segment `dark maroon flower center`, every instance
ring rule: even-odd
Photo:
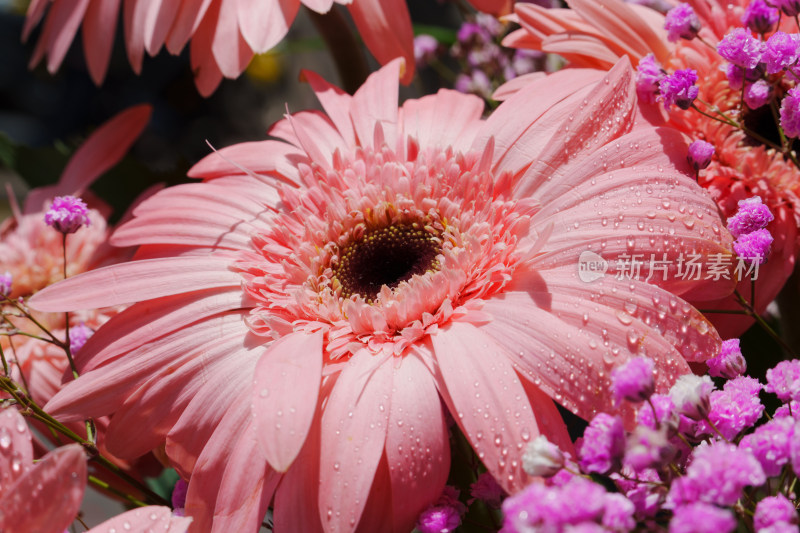
[[[439,269],[437,257],[440,252],[441,242],[436,234],[416,223],[411,225],[393,225],[369,231],[350,242],[341,249],[338,262],[332,266],[334,277],[341,286],[341,295],[345,298],[358,294],[370,303],[375,298],[383,285],[392,288],[416,275]]]

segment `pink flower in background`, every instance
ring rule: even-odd
[[[163,47],[176,56],[190,43],[191,61],[198,90],[204,97],[212,94],[223,78],[236,78],[244,71],[254,54],[267,52],[284,38],[302,5],[318,13],[327,13],[335,3],[346,5],[366,45],[382,65],[399,55],[406,59],[403,83],[409,83],[413,77],[415,64],[412,26],[405,0],[200,0],[169,1],[126,0],[122,9],[123,26],[128,59],[135,72],[140,74],[145,53],[155,57]],[[29,65],[37,65],[47,54],[47,68],[52,74],[58,70],[80,27],[84,53],[91,78],[99,85],[104,79],[109,65],[121,4],[121,0],[33,0],[29,6],[22,39],[27,39],[35,26],[44,20],[42,30]],[[511,0],[470,0],[478,10],[497,15],[507,14],[511,9]]]
[[[17,532],[62,533],[70,526],[77,515],[83,498],[87,476],[87,460],[83,447],[77,444],[70,444],[51,451],[34,464],[32,437],[24,418],[13,408],[0,409],[0,531]],[[137,532],[158,530],[163,533],[184,533],[192,519],[172,516],[170,508],[150,506],[131,510],[90,529],[87,533],[107,533],[115,530]]]
[[[800,221],[800,174],[795,166],[781,155],[747,137],[740,131],[692,111],[675,110],[667,115],[653,108],[654,97],[648,102],[647,83],[653,84],[660,72],[652,62],[657,61],[670,72],[693,68],[698,74],[699,98],[724,111],[735,109],[741,102],[741,90],[731,88],[725,74],[726,60],[698,39],[669,42],[664,15],[652,9],[615,0],[567,0],[571,9],[546,9],[529,3],[516,3],[515,14],[522,27],[508,36],[503,43],[509,46],[527,48],[560,54],[573,66],[608,70],[621,56],[628,56],[633,64],[645,67],[640,108],[643,118],[655,124],[665,124],[684,132],[694,140],[701,139],[714,145],[715,154],[706,170],[699,174],[699,183],[711,193],[725,218],[735,215],[739,201],[759,194],[776,218],[767,228],[775,239],[767,263],[760,266],[758,278],[755,307],[759,313],[774,299],[792,272],[800,245],[797,229]],[[750,0],[689,0],[701,25],[699,34],[706,42],[716,45],[735,27],[741,28],[726,40],[721,51],[741,65],[757,63],[763,44],[741,29],[743,15]],[[709,317],[724,337],[737,337],[754,322],[750,317],[710,312]],[[796,56],[790,50],[792,43],[776,42],[766,45],[768,69],[778,71]],[[710,301],[694,296],[690,301],[702,309],[741,310],[741,305],[733,298]],[[747,100],[757,108],[768,95],[756,94],[758,87],[748,86]],[[751,299],[750,278],[742,280],[737,289],[744,297]],[[797,31],[794,20],[786,16],[782,23],[789,34]],[[733,74],[741,75],[741,68],[733,67]],[[499,93],[508,95],[510,90],[501,88]],[[522,85],[518,79],[512,89]]]
[[[619,412],[630,425],[635,417],[630,407],[615,408],[609,393],[610,371],[637,354],[654,359],[656,390],[664,393],[691,362],[717,354],[721,340],[703,316],[678,297],[688,292],[721,298],[732,285],[654,277],[659,286],[644,282],[648,272],[626,277],[622,259],[634,251],[674,260],[682,253],[730,253],[731,239],[711,202],[690,176],[686,140],[676,131],[634,126],[635,94],[633,72],[625,59],[605,75],[564,70],[535,82],[482,120],[483,103],[476,97],[446,90],[397,106],[400,60],[378,71],[351,97],[312,73],[305,74],[327,114],[315,111],[299,112],[275,124],[269,133],[281,139],[235,145],[208,156],[190,171],[204,182],[167,188],[142,203],[111,239],[118,246],[141,246],[134,261],[85,273],[36,294],[30,304],[43,312],[132,304],[89,339],[79,355],[80,378],[61,391],[46,408],[64,421],[113,413],[107,446],[122,457],[135,457],[166,442],[166,454],[189,485],[185,508],[195,531],[255,531],[271,503],[276,531],[407,530],[443,490],[450,462],[445,406],[495,479],[511,494],[528,480],[517,457],[539,433],[568,451],[572,446],[553,399],[586,419],[600,411]],[[606,275],[587,283],[579,278],[579,259],[584,251],[610,263]]]

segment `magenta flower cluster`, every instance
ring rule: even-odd
[[[745,375],[738,338],[724,342],[719,354],[708,363],[716,375],[726,380],[718,390],[710,378],[688,374],[677,381],[668,395],[653,394],[650,374],[637,358],[612,373],[613,391],[637,391],[621,397],[640,406],[635,429],[625,432],[621,417],[601,412],[592,419],[576,446],[578,457],[573,461],[565,452],[562,470],[536,470],[548,479],[534,482],[522,492],[505,500],[503,533],[524,533],[532,531],[600,531],[613,532],[648,531],[730,533],[742,526],[746,530],[798,533],[797,495],[792,489],[800,472],[800,373],[800,360],[783,361],[767,373],[767,385]],[[528,448],[526,460],[533,464],[544,464],[534,455],[553,456],[552,443],[536,443]],[[785,404],[766,420],[760,393],[775,393]],[[615,484],[617,492],[607,492]]]
[[[773,239],[766,227],[774,218],[769,209],[762,201],[760,197],[756,196],[738,202],[739,208],[736,214],[727,220],[727,227],[736,240],[733,245],[734,250],[738,256],[748,262],[762,264],[766,261]]]
[[[47,211],[44,218],[46,224],[52,227],[61,233],[68,234],[75,232],[82,227],[90,225],[90,220],[88,214],[88,208],[84,201],[79,198],[71,196],[63,196],[54,198],[52,205]]]

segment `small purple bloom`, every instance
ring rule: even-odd
[[[599,413],[592,420],[584,432],[583,441],[578,452],[580,468],[587,473],[593,472],[603,474],[619,470],[625,449],[625,435],[622,420],[619,416],[614,416],[604,413]]]
[[[684,476],[676,479],[671,486],[668,496],[668,504],[678,507],[699,501],[722,506],[733,506],[741,496],[743,489],[747,486],[760,486],[767,480],[760,462],[747,450],[741,449],[730,443],[715,441],[712,445],[702,444],[694,448],[691,460]]]
[[[188,483],[182,479],[178,479],[174,487],[172,492],[171,501],[173,509],[181,509],[185,508],[186,499],[188,488]]]
[[[652,53],[648,53],[647,55],[641,58],[637,67],[636,82],[637,95],[640,100],[647,103],[655,103],[657,99],[657,95],[659,91],[659,84],[662,79],[666,75]]]
[[[746,86],[744,93],[744,103],[751,109],[757,109],[768,103],[772,97],[773,91],[772,85],[764,80],[758,80],[753,83]]]
[[[704,419],[708,414],[710,407],[710,393],[714,388],[714,384],[708,376],[699,376],[692,374],[685,374],[678,378],[670,391],[670,397],[678,412],[689,418],[696,420]]]
[[[800,35],[796,34],[789,34],[779,31],[773,34],[766,42],[763,58],[766,64],[766,72],[769,74],[774,74],[786,69],[795,64],[800,56]]]
[[[736,527],[736,519],[731,511],[704,503],[693,503],[676,508],[669,525],[669,533],[731,533]]]
[[[631,531],[636,527],[636,522],[634,518],[635,506],[629,499],[618,493],[609,493],[604,497],[605,503],[602,524],[606,528],[602,531],[623,532]]]
[[[62,233],[67,234],[73,233],[82,227],[90,225],[87,205],[79,198],[71,196],[55,197],[49,210],[45,214],[45,223]]]
[[[759,531],[772,525],[779,522],[794,524],[798,523],[798,517],[797,513],[792,502],[780,493],[775,496],[768,496],[758,502],[753,519],[754,528]]]
[[[659,426],[666,426],[671,434],[677,431],[680,421],[679,416],[672,401],[668,395],[654,394],[649,398],[649,402],[642,405],[637,413],[637,423],[655,430]],[[655,409],[655,417],[653,411],[653,406]]]
[[[418,530],[422,533],[449,533],[454,531],[461,523],[461,516],[456,508],[449,506],[434,506],[426,509],[421,513],[416,525]]]
[[[83,347],[86,342],[95,332],[83,324],[79,324],[78,326],[70,328],[69,334],[70,346],[70,352],[73,356]]]
[[[432,36],[425,34],[421,34],[414,37],[413,45],[414,47],[414,56],[417,65],[424,65],[430,62],[435,56],[440,43]]]
[[[695,70],[691,69],[676,70],[673,74],[665,76],[661,81],[659,86],[665,109],[669,110],[673,104],[684,110],[689,109],[698,95],[699,89],[695,84],[698,78]]]
[[[726,439],[731,440],[747,428],[751,428],[762,416],[765,407],[760,403],[759,394],[762,385],[756,379],[745,376],[740,376],[725,383],[722,390],[713,391],[710,396],[711,406],[708,418]],[[702,432],[710,434],[712,429],[701,428]],[[705,421],[700,425],[708,425]]]
[[[764,34],[772,31],[779,20],[780,16],[779,11],[766,3],[765,0],[751,0],[740,21],[751,30],[756,33]]]
[[[761,60],[763,44],[752,36],[748,31],[743,28],[735,28],[724,37],[719,43],[717,47],[718,53],[725,59],[737,66],[746,69],[752,69],[756,67]]]
[[[474,70],[471,75],[461,74],[456,78],[455,85],[455,89],[463,93],[472,93],[486,98],[490,98],[492,93],[492,87],[491,82],[486,73],[480,70]]]
[[[800,360],[795,359],[788,361],[780,361],[774,368],[767,370],[766,376],[767,384],[763,389],[767,392],[775,393],[781,401],[786,402],[790,400],[800,401]]]
[[[0,297],[6,298],[11,294],[13,278],[11,274],[7,270],[4,274],[0,275]]]
[[[708,167],[715,152],[715,148],[712,144],[702,140],[696,140],[689,145],[687,160],[696,172],[707,167]]]
[[[709,369],[709,374],[713,377],[722,377],[728,379],[733,379],[743,374],[747,370],[746,362],[741,352],[739,338],[734,338],[723,341],[718,354],[706,362]]]
[[[616,403],[620,403],[625,400],[635,403],[641,402],[645,400],[653,394],[655,386],[653,371],[654,369],[654,363],[652,359],[644,356],[631,359],[624,364],[611,371],[611,391],[614,396]]]
[[[680,39],[685,39],[690,40],[694,38],[701,28],[701,22],[690,5],[686,3],[681,3],[667,12],[665,19],[665,28],[668,33],[667,39],[671,42],[676,42]]]
[[[780,114],[780,125],[787,137],[795,138],[800,137],[800,87],[795,86],[786,93],[781,103]]]
[[[746,234],[740,235],[733,244],[734,251],[738,257],[751,264],[754,263],[762,264],[766,262],[769,253],[773,238],[767,229],[761,229]]]
[[[793,430],[795,423],[794,419],[784,417],[771,420],[760,426],[752,433],[744,436],[739,445],[740,449],[749,450],[760,462],[766,475],[770,477],[778,475],[786,464],[790,462],[790,451],[789,444],[794,434]]]
[[[628,438],[624,461],[629,466],[637,473],[647,469],[662,467],[671,461],[676,455],[676,449],[668,439],[666,428],[656,430],[643,426],[637,426]]]
[[[764,204],[759,196],[755,196],[738,202],[738,209],[735,215],[729,218],[727,222],[727,227],[733,236],[737,238],[743,235],[765,228],[774,218],[768,207]]]

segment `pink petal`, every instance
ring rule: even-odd
[[[182,414],[192,399],[202,392],[207,384],[211,384],[216,390],[221,390],[225,382],[241,380],[242,373],[251,371],[247,350],[242,347],[241,335],[244,331],[244,326],[239,335],[218,340],[194,350],[190,359],[164,366],[163,370],[152,371],[149,381],[137,391],[126,394],[125,403],[114,412],[106,437],[106,446],[115,456],[129,458],[141,456],[160,445]],[[141,427],[147,427],[148,431],[142,435]]]
[[[222,80],[223,74],[215,59],[212,48],[216,31],[217,20],[219,15],[220,3],[215,1],[209,7],[193,34],[190,46],[190,60],[195,78],[195,83],[201,95],[207,97],[214,91]]]
[[[31,435],[26,422],[22,415],[14,408],[0,409],[0,497],[9,488],[11,484],[32,467],[33,463],[33,451]]]
[[[555,108],[549,112],[556,117],[561,114],[561,126],[547,142],[537,159],[525,173],[515,193],[518,198],[530,196],[546,178],[545,173],[554,168],[558,168],[572,160],[580,159],[588,152],[622,135],[631,129],[636,100],[634,77],[629,61],[625,56],[597,84],[576,110],[571,104]],[[597,124],[604,124],[599,130]]]
[[[274,0],[265,2],[261,0],[238,0],[238,26],[242,36],[252,50],[257,53],[263,53],[270,49],[280,42],[286,35],[299,10],[301,0]]]
[[[437,379],[439,389],[454,417],[480,459],[502,487],[510,494],[524,487],[528,477],[521,468],[521,462],[512,459],[521,454],[526,443],[538,434],[538,427],[525,392],[504,348],[494,342],[492,338],[471,324],[455,322],[432,336],[433,346],[441,374]]]
[[[153,340],[107,365],[81,375],[80,379],[69,383],[48,402],[46,410],[63,421],[81,420],[87,416],[98,416],[111,413],[118,409],[126,399],[149,380],[157,370],[174,371],[196,357],[202,357],[210,347],[224,346],[232,350],[241,343],[248,331],[242,312],[225,314],[187,326],[176,334]]]
[[[28,6],[26,14],[26,19],[23,26],[22,37],[22,42],[26,42],[32,30],[40,21],[46,10],[46,9],[53,0],[31,0]]]
[[[152,340],[180,330],[190,324],[223,312],[248,307],[250,304],[238,286],[231,289],[212,289],[174,295],[153,300],[136,303],[113,317],[91,337],[76,356],[76,364],[80,373],[88,372]]]
[[[258,174],[273,175],[281,166],[286,164],[286,157],[292,154],[302,154],[297,148],[287,143],[273,140],[241,143],[223,148],[208,155],[190,169],[188,173],[188,177],[210,179],[245,173],[244,169]]]
[[[180,0],[180,6],[168,34],[166,38],[166,46],[169,52],[174,55],[178,55],[187,43],[199,25],[212,1],[213,0]]]
[[[561,55],[571,63],[581,67],[587,67],[610,66],[614,65],[620,56],[608,49],[608,43],[600,38],[575,31],[568,31],[546,37],[542,43],[542,50],[546,52]]]
[[[383,455],[378,465],[371,490],[358,525],[357,533],[393,533],[393,531],[407,531],[409,527],[413,528],[413,522],[409,525],[408,520],[401,520],[392,508],[392,520],[387,520],[386,510],[391,509],[392,499],[389,469],[385,455]],[[397,530],[393,528],[394,523],[403,523],[403,529]]]
[[[156,0],[147,14],[144,25],[144,36],[145,48],[151,56],[157,55],[159,51],[164,44],[168,33],[174,21],[180,7],[180,2],[172,0]]]
[[[211,48],[213,55],[220,70],[224,77],[231,78],[236,78],[242,73],[253,56],[253,52],[239,32],[237,11],[235,3],[239,0],[220,0],[220,6]]]
[[[301,147],[308,155],[311,160],[326,169],[332,169],[332,155],[337,150],[344,151],[348,148],[347,144],[342,138],[331,122],[324,114],[312,111],[296,113],[287,117],[286,121],[280,121],[270,129],[269,134],[274,136],[281,137]],[[292,129],[283,133],[279,128],[288,126]]]
[[[411,530],[421,511],[436,500],[444,489],[450,466],[450,454],[448,433],[440,399],[431,373],[415,354],[411,353],[403,358],[393,373],[392,398],[385,449],[391,488],[391,506],[393,517],[393,529],[398,532]]]
[[[442,89],[437,94],[424,96],[419,99],[407,100],[402,107],[402,122],[405,135],[410,135],[418,141],[420,146],[445,148],[450,147],[467,151],[473,139],[466,133],[474,123],[480,120],[484,109],[484,104],[482,99],[474,95],[467,95],[454,91]]]
[[[576,457],[573,441],[569,434],[566,424],[554,401],[549,396],[527,379],[520,379],[529,400],[538,426],[539,433],[546,436],[549,440],[558,446],[563,452],[568,452],[574,457]]]
[[[360,147],[371,147],[377,122],[383,129],[388,146],[394,147],[398,120],[398,109],[397,105],[398,91],[398,80],[402,62],[398,59],[391,62],[379,70],[371,74],[365,82],[354,95],[351,106],[351,116]]]
[[[492,95],[493,100],[502,101],[509,99],[512,95],[528,86],[531,82],[543,79],[547,76],[544,72],[531,72],[533,73],[524,74],[504,83]]]
[[[299,331],[282,337],[269,346],[258,362],[254,375],[251,404],[256,432],[260,447],[269,463],[276,471],[285,472],[295,459],[306,439],[317,405],[323,358],[322,342],[323,332],[307,333]]]
[[[47,69],[52,74],[57,71],[72,43],[88,6],[89,0],[75,0],[71,2],[54,2],[51,6],[38,43],[32,57],[32,64],[38,63],[42,47],[46,48],[48,54]]]
[[[107,533],[114,530],[119,531],[158,531],[164,533],[186,533],[193,519],[187,517],[173,516],[171,508],[160,506],[148,506],[130,510],[112,518],[87,531],[87,533]]]
[[[302,0],[303,5],[319,13],[327,13],[331,8],[333,4],[333,0]]]
[[[72,523],[80,508],[87,477],[86,455],[79,444],[70,444],[53,450],[32,468],[19,477],[0,499],[0,507],[5,519],[2,524],[5,531],[22,532],[45,531],[54,533],[63,531]]]
[[[332,122],[338,131],[340,135],[350,147],[355,147],[355,135],[349,112],[351,107],[352,97],[348,94],[337,87],[331,84],[314,72],[307,70],[301,70],[301,79],[308,81],[316,95],[325,112]]]
[[[132,68],[136,74],[140,74],[141,72],[145,48],[145,21],[152,3],[161,0],[125,0],[123,7],[123,25],[127,55]]]
[[[119,11],[120,0],[91,0],[83,20],[82,33],[83,49],[89,71],[92,78],[96,85],[101,85],[107,72],[112,50]]]
[[[395,58],[400,57],[404,58],[405,62],[400,72],[402,76],[401,83],[408,84],[413,80],[415,63],[413,49],[413,31],[407,5],[405,0],[360,0],[351,3],[348,7],[361,36],[370,51],[379,63],[386,65]],[[396,90],[397,77],[393,81]]]
[[[320,479],[319,498],[320,516],[326,531],[354,531],[363,511],[385,443],[389,410],[392,373],[390,360],[383,362],[366,350],[361,350],[351,358],[337,380],[322,416],[321,441],[326,444],[320,460]]]
[[[105,267],[76,276],[50,286],[35,294],[29,301],[30,306],[41,311],[60,311],[101,308],[203,289],[239,286],[242,278],[230,269],[231,259],[217,256],[198,257],[193,256],[167,258],[137,261]]]

